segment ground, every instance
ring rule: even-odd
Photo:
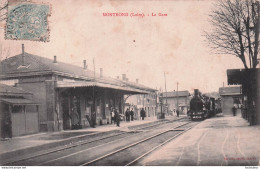
[[[178,166],[218,166],[259,165],[260,143],[260,126],[249,126],[246,120],[243,119],[239,116],[220,116],[205,120],[189,131],[153,153],[147,156],[136,165],[149,165]]]

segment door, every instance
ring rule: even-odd
[[[64,98],[65,97],[61,98],[62,115],[63,117],[63,129],[66,130],[71,129],[70,121],[69,108],[69,99],[68,97]]]

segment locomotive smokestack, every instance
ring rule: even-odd
[[[57,63],[57,56],[54,56],[54,58],[53,63]]]
[[[199,90],[198,89],[194,89],[194,95],[197,96],[199,95]]]

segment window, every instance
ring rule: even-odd
[[[23,106],[12,106],[12,113],[22,113],[23,111]]]

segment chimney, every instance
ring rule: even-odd
[[[87,67],[86,60],[83,60],[83,69],[87,69]]]
[[[122,80],[124,80],[125,82],[126,78],[126,74],[122,74]]]
[[[103,68],[100,68],[100,77],[103,77]]]
[[[25,57],[24,59],[25,55],[24,48],[24,44],[22,44],[22,66],[25,66]]]
[[[136,83],[139,83],[139,79],[136,79]]]
[[[57,57],[55,55],[54,58],[53,63],[57,63]]]

